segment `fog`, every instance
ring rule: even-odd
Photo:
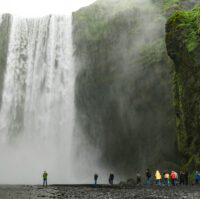
[[[94,17],[86,22],[79,20],[78,14],[74,16],[74,41],[76,49],[76,67],[79,69],[76,81],[76,103],[77,111],[76,116],[81,129],[78,133],[78,137],[87,140],[88,146],[93,146],[96,150],[87,150],[91,157],[97,161],[100,168],[113,171],[123,179],[132,177],[138,169],[143,174],[146,168],[157,169],[155,168],[166,169],[176,167],[176,151],[175,116],[173,111],[170,78],[170,61],[167,55],[164,40],[165,17],[160,13],[160,8],[148,0],[138,1],[137,0],[127,1],[112,0],[110,1],[101,1],[93,7],[95,14],[90,10],[85,9],[85,17],[89,12]],[[79,150],[80,157],[85,156]],[[84,10],[82,10],[81,16],[84,16]],[[96,33],[95,28],[101,31]]]
[[[85,1],[65,5],[64,1],[51,3],[50,4],[42,0],[41,9],[37,9],[38,1],[34,5],[21,1],[20,6],[24,3],[25,7],[16,6],[16,12],[13,10],[15,3],[9,8],[9,4],[1,8],[0,12],[12,12],[25,18],[7,15],[2,15],[0,19],[0,67],[1,71],[0,76],[0,150],[1,161],[0,168],[0,183],[11,183],[36,184],[40,183],[43,170],[48,170],[50,183],[92,183],[94,173],[100,174],[99,183],[107,183],[108,176],[111,172],[116,174],[115,182],[134,176],[136,170],[143,172],[147,168],[169,168],[177,163],[174,159],[176,152],[175,141],[176,143],[174,114],[171,102],[170,62],[167,56],[164,41],[164,30],[165,18],[157,7],[149,0],[98,0],[93,6],[81,10],[73,15],[73,28],[71,22],[71,16],[58,16],[50,15],[33,19],[32,17],[49,14],[63,14],[67,6],[65,15],[81,6],[85,6],[93,1]],[[33,5],[33,11],[29,10]]]

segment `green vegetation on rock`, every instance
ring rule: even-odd
[[[200,166],[200,121],[200,61],[199,57],[200,47],[200,4],[192,10],[186,11],[178,11],[173,14],[169,19],[166,26],[166,41],[168,53],[170,57],[171,57],[175,64],[173,71],[174,99],[174,103],[176,114],[176,122],[178,137],[178,147],[180,152],[184,158],[184,162],[185,166],[193,169]]]
[[[186,45],[188,52],[192,52],[198,45],[200,41],[199,37],[200,31],[200,27],[199,23],[200,19],[199,16],[200,10],[200,6],[198,6],[191,11],[183,11],[183,10],[175,12],[170,18],[168,22],[168,25],[169,23],[171,27],[175,28],[174,30],[169,32],[168,34],[174,34],[174,32],[179,32],[181,33],[180,37],[182,38],[184,45]],[[170,36],[166,36],[169,37],[170,39]]]

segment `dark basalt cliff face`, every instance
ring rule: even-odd
[[[122,173],[130,173],[137,169],[142,170],[148,168],[158,168],[174,167],[174,163],[178,161],[176,149],[175,114],[173,109],[172,102],[170,78],[170,67],[172,63],[167,54],[164,39],[164,30],[166,20],[164,15],[173,3],[164,5],[159,3],[136,3],[136,1],[118,1],[99,1],[88,7],[84,8],[73,14],[73,22],[74,28],[73,32],[75,51],[75,55],[77,59],[76,66],[78,69],[78,74],[76,80],[76,89],[77,123],[82,130],[79,136],[84,135],[88,142],[101,152],[99,162]]]
[[[6,68],[7,56],[8,47],[9,43],[9,39],[11,24],[12,16],[8,14],[5,14],[1,16],[0,23],[0,108],[1,106],[1,100],[3,87],[4,77],[4,73]]]
[[[193,10],[187,11],[178,11],[173,14],[169,19],[166,26],[166,41],[168,53],[170,57],[171,57],[175,64],[173,68],[173,80],[174,102],[176,114],[176,122],[178,137],[178,149],[182,155],[185,166],[193,168],[200,166],[200,6],[196,6]]]

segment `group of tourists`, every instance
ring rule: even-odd
[[[148,185],[153,184],[160,185],[164,185],[168,186],[171,185],[176,186],[177,184],[184,185],[188,185],[188,172],[181,171],[178,173],[172,170],[171,172],[167,171],[163,171],[162,173],[158,170],[156,170],[154,177],[152,175],[149,169],[147,169],[145,173],[146,179],[145,184]],[[199,184],[200,176],[199,172],[197,170],[194,175],[194,183],[192,184]],[[141,174],[138,172],[137,171],[136,177],[137,185],[141,185],[142,181],[141,180]]]
[[[153,180],[154,178],[155,180],[155,184],[158,185],[164,184],[168,186],[169,186],[171,183],[174,187],[177,183],[179,179],[180,181],[180,184],[188,184],[188,173],[180,172],[180,180],[179,178],[178,173],[172,170],[171,172],[165,171],[161,174],[159,170],[156,170],[155,175],[155,176],[153,179],[151,174],[151,173],[149,169],[147,169],[145,175],[146,173],[146,184],[153,184]],[[141,178],[140,180],[137,176],[137,184],[141,183]],[[136,175],[139,176],[139,174]]]
[[[158,185],[164,185],[168,186],[171,185],[176,186],[177,184],[184,185],[188,185],[188,174],[187,170],[186,172],[181,171],[178,173],[172,170],[173,171],[169,172],[166,170],[161,173],[159,170],[156,170],[154,177],[153,177],[151,172],[150,169],[147,169],[145,173],[146,180],[145,183],[147,185],[155,184]],[[136,175],[136,181],[137,185],[142,185],[142,178],[140,172],[137,172]],[[199,184],[200,176],[199,172],[197,170],[194,174],[194,184]],[[47,180],[48,174],[45,170],[42,175],[43,179],[43,186],[47,186]],[[108,181],[110,185],[113,185],[114,179],[114,175],[112,172],[109,176]],[[99,174],[94,174],[94,184],[97,185],[98,175]]]

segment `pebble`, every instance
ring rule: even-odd
[[[44,199],[50,198],[59,199],[57,198],[65,199],[63,198],[72,199],[130,199],[144,199],[142,198],[151,199],[190,199],[188,198],[195,199],[200,199],[200,186],[184,186],[173,188],[175,187],[155,187],[157,186],[147,187],[143,186],[139,187],[128,187],[116,186],[112,187],[104,185],[97,188],[93,186],[73,186],[68,185],[64,186],[48,186],[46,189],[41,186],[6,186],[0,185],[0,199],[12,199],[10,198],[19,199],[33,199],[46,198]]]

